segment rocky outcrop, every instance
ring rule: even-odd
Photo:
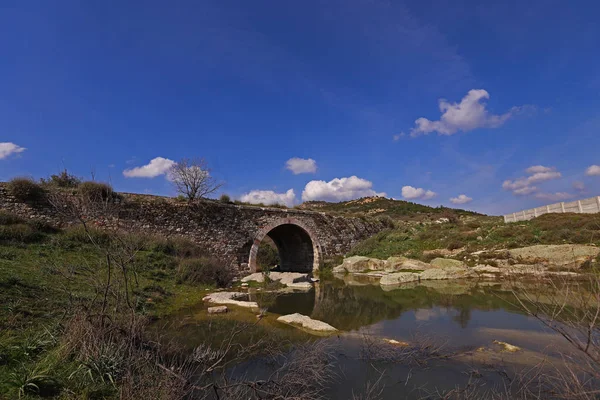
[[[464,263],[462,261],[453,259],[445,258],[436,258],[432,260],[430,264],[435,267],[440,268],[464,268],[466,267]]]
[[[388,272],[394,271],[405,270],[423,271],[434,267],[430,264],[417,260],[410,259],[405,257],[389,257],[385,262],[384,270]]]
[[[403,270],[411,270],[420,271],[436,267],[430,264],[417,260],[415,260],[400,256],[389,257],[387,260],[383,260],[361,256],[351,256],[353,257],[346,258],[342,264],[333,269],[333,273],[361,273],[369,271],[374,271],[395,272]]]
[[[363,272],[373,270],[383,270],[385,265],[385,261],[377,259],[361,256],[352,256],[354,257],[345,258],[343,264],[334,268],[332,272],[347,272],[351,273],[358,272]]]
[[[338,330],[330,325],[324,322],[317,320],[315,320],[307,316],[297,313],[286,315],[277,318],[277,321],[288,324],[293,326],[302,328],[310,332],[319,333],[331,334],[337,332]]]
[[[566,244],[564,245],[538,245],[508,250],[510,257],[516,259],[529,263],[533,262],[544,263],[555,266],[563,267],[578,268],[583,262],[596,257],[600,254],[600,248],[594,246],[582,245]]]
[[[420,278],[420,274],[411,272],[398,272],[382,276],[380,281],[380,285],[384,286],[397,285],[410,282],[418,281]]]

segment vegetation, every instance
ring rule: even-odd
[[[220,202],[225,203],[231,203],[231,199],[229,195],[225,194],[222,194],[219,199]]]
[[[115,199],[117,196],[110,184],[92,181],[86,181],[79,184],[77,190],[79,195],[84,198],[88,199],[94,202],[101,202]]]
[[[532,220],[518,223],[504,224],[500,217],[472,216],[463,216],[454,222],[403,224],[396,228],[384,231],[362,242],[353,248],[350,254],[367,256],[384,259],[396,255],[403,255],[427,261],[428,254],[424,254],[425,251],[444,249],[456,251],[462,249],[470,251],[513,248],[539,244],[593,244],[600,245],[600,214],[547,214]]]
[[[452,209],[444,207],[431,207],[416,203],[399,200],[395,200],[382,197],[368,197],[354,200],[336,203],[332,203],[321,201],[312,201],[301,204],[298,208],[333,213],[348,216],[368,216],[390,218],[395,221],[422,221],[438,219],[442,217],[461,216],[472,216],[481,215],[474,212],[457,209]]]
[[[169,171],[169,177],[174,186],[179,194],[184,195],[189,201],[193,201],[197,199],[201,199],[217,191],[223,184],[218,182],[211,175],[207,163],[204,159],[188,159],[184,158],[173,165]]]
[[[15,178],[9,181],[7,187],[9,194],[15,197],[15,199],[21,202],[32,203],[37,203],[43,201],[45,198],[46,193],[42,186],[30,178],[21,177],[19,178]]]
[[[76,188],[81,184],[82,180],[74,175],[71,174],[65,169],[58,174],[53,174],[48,179],[41,178],[41,184],[49,187],[61,188],[66,189],[72,189]]]
[[[276,246],[269,237],[265,237],[261,243],[258,250],[257,259],[257,271],[268,271],[277,265],[281,263],[277,247]]]

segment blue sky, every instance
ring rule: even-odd
[[[376,194],[434,205],[458,206],[496,215],[562,200],[600,195],[600,23],[600,4],[592,1],[421,1],[405,2],[370,0],[286,1],[138,1],[103,2],[6,0],[0,6],[0,180],[24,175],[42,178],[65,167],[74,174],[111,182],[117,190],[173,195],[174,191],[164,174],[170,163],[184,157],[205,157],[217,179],[226,183],[221,192],[250,201],[279,201],[292,204],[311,199],[340,200]]]

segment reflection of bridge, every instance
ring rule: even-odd
[[[387,227],[381,221],[358,218],[349,218],[310,211],[229,204],[215,201],[203,201],[193,204],[182,203],[170,198],[132,194],[123,194],[117,217],[96,218],[98,225],[140,232],[156,233],[167,236],[173,235],[184,236],[207,248],[216,256],[227,260],[243,271],[255,271],[258,248],[264,237],[269,236],[276,245],[280,254],[282,271],[310,272],[328,258],[346,253],[355,244]],[[0,208],[27,217],[43,218],[61,224],[66,222],[49,206],[32,206],[18,202],[7,193],[4,185],[0,183]]]
[[[392,290],[384,290],[378,285],[363,284],[359,285],[348,285],[338,281],[316,284],[314,289],[307,293],[286,294],[277,298],[274,306],[269,308],[271,312],[284,314],[296,312],[324,321],[343,331],[355,330],[385,320],[393,320],[399,318],[404,312],[437,307],[452,309],[453,320],[463,327],[468,325],[472,309],[487,310],[504,309],[522,313],[523,311],[511,305],[509,301],[514,298],[511,283],[501,284],[497,282],[479,282],[474,280],[456,281],[424,281],[420,284],[406,284]],[[494,293],[485,293],[484,288]]]

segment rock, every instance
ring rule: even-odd
[[[457,279],[470,277],[474,274],[465,268],[451,267],[446,267],[448,268],[432,269],[426,270],[420,273],[421,280],[434,280]]]
[[[360,256],[354,256],[345,259],[341,265],[334,268],[332,272],[344,272],[344,271],[352,273],[357,272],[363,272],[369,270],[383,270],[385,266],[385,261],[383,260]]]
[[[430,264],[435,267],[442,268],[452,267],[459,268],[464,268],[465,264],[461,261],[452,259],[442,258],[436,258],[432,260]]]
[[[229,312],[227,306],[215,306],[213,307],[208,307],[208,310],[207,310],[209,314],[217,314]]]
[[[281,272],[273,271],[268,274],[269,279],[273,281],[278,281],[282,284],[288,287],[302,289],[312,288],[311,282],[309,281],[308,274],[304,273],[286,272]],[[241,279],[241,282],[255,281],[260,283],[264,282],[265,274],[259,272],[252,274]]]
[[[247,296],[247,293],[237,292],[216,292],[207,295],[202,299],[205,301],[216,304],[224,304],[235,305],[241,307],[253,309],[258,309],[258,305],[256,302],[244,301],[236,300],[239,298]]]
[[[297,313],[281,316],[277,318],[277,321],[288,324],[294,326],[303,328],[310,331],[322,333],[334,333],[338,331],[337,329],[326,323],[321,321],[315,320],[307,316]]]
[[[539,245],[507,250],[511,258],[520,259],[527,262],[537,262],[544,261],[552,265],[570,267],[579,267],[582,263],[588,259],[597,257],[600,252],[600,248],[594,246],[567,244],[563,245]]]
[[[484,240],[482,236],[477,236],[476,240],[479,241],[483,241]]]
[[[415,270],[420,271],[428,269],[433,268],[433,266],[427,263],[417,260],[410,259],[405,257],[390,257],[385,261],[384,268],[385,271],[389,272],[401,270]]]
[[[493,342],[494,344],[499,345],[503,347],[503,351],[512,352],[516,352],[520,350],[521,350],[521,348],[502,341],[494,340]]]
[[[242,283],[241,286],[244,287],[248,287],[248,283]]]
[[[472,270],[479,273],[497,273],[502,272],[500,268],[487,265],[478,265],[471,269]]]
[[[382,340],[390,344],[397,346],[407,347],[411,345],[407,342],[403,341],[398,341],[394,339],[389,339],[385,338]]]
[[[264,282],[264,274],[260,272],[257,272],[242,278],[240,281],[246,283],[244,282],[254,281],[260,283]]]
[[[418,281],[420,277],[419,273],[405,272],[397,272],[399,273],[394,273],[383,276],[380,281],[380,285],[384,286],[389,285],[396,285],[405,283],[410,282]]]

